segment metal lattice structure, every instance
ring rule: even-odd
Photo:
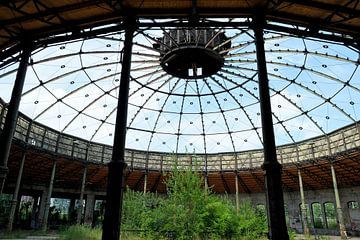
[[[57,156],[74,157],[87,164],[89,157],[94,157],[93,163],[107,161],[107,150],[111,156],[108,166],[107,197],[102,239],[119,239],[122,184],[124,171],[129,163],[132,170],[136,169],[145,172],[137,181],[135,188],[145,179],[144,191],[149,171],[167,171],[167,153],[175,154],[170,161],[180,162],[182,168],[193,164],[197,171],[205,173],[205,187],[210,174],[219,172],[226,192],[231,191],[223,173],[230,172],[236,175],[236,195],[239,182],[246,192],[250,191],[238,172],[248,172],[259,186],[265,185],[269,223],[269,238],[274,239],[288,239],[286,228],[282,188],[282,167],[278,160],[285,166],[296,166],[303,203],[304,204],[302,174],[330,188],[327,179],[331,177],[335,193],[340,233],[344,237],[346,233],[340,202],[334,165],[340,158],[344,164],[349,160],[353,166],[358,166],[351,156],[358,150],[359,117],[356,111],[360,99],[359,72],[359,1],[195,1],[67,1],[62,3],[35,0],[3,3],[0,7],[1,20],[0,35],[0,71],[1,84],[7,85],[0,94],[7,102],[10,97],[8,89],[12,87],[12,79],[16,78],[8,108],[1,134],[0,168],[1,192],[8,172],[7,163],[14,131],[19,144]],[[48,199],[50,199],[58,162],[56,158],[52,163]],[[310,162],[315,163],[317,169],[323,172],[330,166],[331,174],[319,176],[305,166]],[[261,164],[255,159],[263,159],[264,182],[253,172]],[[283,172],[287,179],[295,179],[291,167]],[[15,123],[21,98],[20,110],[26,115],[19,118],[17,128]],[[82,199],[87,170],[86,166],[82,179],[81,194]],[[43,229],[45,231],[48,213],[45,207]],[[293,189],[287,180],[283,182],[284,189]],[[337,165],[337,171],[347,169],[349,165]],[[25,149],[20,168],[24,167]],[[307,187],[312,188],[311,184],[305,181]]]
[[[34,122],[29,118],[25,116],[21,116],[18,120],[15,136],[18,140],[36,148],[42,149],[54,154],[58,140],[58,149],[56,153],[68,158],[74,158],[80,160],[85,160],[88,144],[90,150],[89,161],[96,163],[106,164],[111,161],[112,146],[96,143],[90,143],[80,138],[58,132],[41,124]],[[314,159],[318,159],[330,157],[360,147],[360,138],[358,126],[354,124],[331,133],[326,137],[322,136],[300,142],[296,144],[290,144],[278,147],[277,152],[279,157],[279,161],[283,164],[300,164],[310,162]],[[208,172],[220,172],[218,171],[230,172],[251,169],[259,169],[263,162],[263,150],[251,150],[235,153],[196,154],[186,153],[177,155],[179,166],[186,168],[191,166],[192,161],[189,159],[196,156],[197,162],[193,161],[194,166],[194,170],[203,171],[203,166],[198,164],[203,162],[205,158],[208,160]],[[172,171],[174,154],[170,153],[141,151],[134,149],[128,149],[126,152],[126,159],[129,167],[133,170],[139,170],[148,169],[151,171]],[[4,110],[6,116],[6,110],[2,104],[0,110]],[[25,140],[28,133],[28,141]]]
[[[236,152],[262,148],[259,97],[254,38],[252,30],[246,27],[236,28],[214,28],[212,37],[217,37],[221,32],[225,37],[210,49],[223,48],[219,53],[224,59],[224,64],[219,71],[210,76],[184,79],[167,73],[161,66],[161,60],[166,50],[173,48],[174,42],[162,42],[161,37],[168,35],[168,27],[155,30],[140,29],[136,34],[133,51],[130,88],[127,148],[150,151],[183,153],[187,152],[202,153]],[[335,43],[296,37],[286,34],[269,31],[265,35],[265,44],[276,141],[278,145],[294,143],[313,137],[327,134],[343,126],[354,124],[360,119],[356,111],[360,96],[360,87],[357,82],[359,58],[357,50]],[[61,132],[81,136],[86,140],[108,144],[112,143],[119,85],[120,57],[123,45],[123,33],[119,32],[85,40],[56,44],[38,50],[31,56],[31,64],[23,93],[21,111],[36,121],[49,125]],[[11,87],[16,69],[16,63],[2,70],[3,97],[9,96],[8,87]],[[205,44],[211,45],[214,40],[210,35]],[[247,20],[242,18],[236,22]],[[153,47],[160,44],[161,48]],[[180,31],[190,31],[184,28]]]

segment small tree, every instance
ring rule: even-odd
[[[193,172],[189,169],[182,171],[175,167],[169,177],[165,181],[168,191],[168,197],[161,202],[158,208],[154,209],[150,214],[148,219],[144,223],[144,227],[149,230],[149,235],[161,236],[170,238],[183,239],[191,239],[199,235],[204,230],[204,225],[202,217],[206,209],[206,196],[209,193],[202,189],[203,179],[198,174]]]
[[[168,197],[163,200],[156,209],[149,211],[144,221],[143,226],[147,231],[147,236],[152,239],[158,238],[179,239],[230,239],[235,236],[240,237],[246,236],[252,239],[265,236],[267,231],[266,217],[263,213],[258,212],[248,203],[242,204],[238,216],[234,205],[227,197],[221,198],[215,195],[209,190],[202,188],[204,180],[199,174],[188,169],[180,170],[175,167],[172,173],[165,182],[168,189]]]

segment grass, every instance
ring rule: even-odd
[[[25,238],[26,236],[37,235],[57,234],[61,240],[100,240],[102,232],[101,228],[93,228],[83,225],[75,225],[67,228],[58,232],[54,232],[52,231],[44,233],[44,232],[37,230],[18,230],[11,232],[0,232],[0,239],[4,239],[4,238],[8,239]],[[132,233],[126,232],[127,233],[122,232],[121,239],[126,240],[143,240],[144,238],[137,236]],[[312,240],[317,239],[326,240],[331,239],[327,236],[319,236],[316,238],[313,236],[309,236],[299,235],[297,239]],[[289,232],[290,239],[295,239],[295,232]],[[243,240],[248,240],[250,239],[245,237],[239,239]],[[256,240],[266,240],[266,238],[259,238]]]
[[[90,240],[100,240],[102,231],[101,228],[92,228],[82,225],[74,225],[76,226],[71,226],[60,232],[59,231],[60,239],[63,240],[79,240],[83,239]],[[144,238],[137,236],[132,233],[130,233],[126,232],[126,233],[122,232],[121,237],[122,240],[144,240]],[[266,240],[266,238],[259,238],[256,240]],[[251,238],[240,238],[243,240],[248,240]]]
[[[92,240],[96,240],[101,239],[101,236],[102,232],[101,228],[92,228],[87,226],[81,225],[73,225],[75,226],[71,226],[60,232],[60,239],[63,240],[76,240],[83,239]]]
[[[57,233],[52,231],[46,232],[44,232],[40,230],[15,230],[11,232],[5,231],[0,231],[0,239],[9,239],[24,238],[28,236],[43,235],[53,234],[57,234]]]
[[[29,231],[20,230],[16,230],[16,231],[9,232],[5,231],[4,232],[0,232],[0,239],[10,239],[21,238],[26,236],[29,235]]]

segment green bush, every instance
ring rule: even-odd
[[[124,194],[123,200],[122,213],[122,228],[125,229],[138,229],[141,225],[142,221],[141,217],[145,209],[146,204],[145,199],[143,192],[136,192],[129,190],[127,190]]]
[[[248,239],[261,238],[266,236],[267,228],[266,217],[264,213],[260,211],[256,211],[249,203],[242,203],[238,214],[234,205],[227,197],[220,197],[207,190],[202,187],[204,182],[203,178],[196,173],[189,170],[181,171],[175,168],[172,173],[165,182],[168,189],[168,196],[158,201],[156,208],[151,208],[145,207],[138,219],[142,219],[142,227],[145,231],[145,237],[149,239],[187,239],[230,239],[235,237],[237,239]],[[138,200],[133,200],[134,204]]]
[[[168,196],[161,201],[159,203],[158,207],[147,212],[144,218],[143,227],[147,232],[147,237],[152,238],[165,238],[188,239],[192,239],[199,235],[204,230],[204,223],[202,217],[204,213],[206,204],[206,196],[208,193],[201,188],[203,181],[201,177],[191,171],[180,171],[175,168],[169,178],[167,178],[166,183],[168,190]]]
[[[239,228],[238,232],[241,236],[245,236],[251,238],[249,239],[254,239],[259,237],[260,236],[266,236],[267,232],[267,224],[266,219],[265,212],[261,211],[256,211],[249,203],[245,202],[246,203],[241,204],[240,209],[238,216],[238,224],[239,224],[238,228]]]
[[[101,238],[102,230],[99,228],[93,228],[83,225],[73,225],[60,232],[60,239],[65,240],[78,240],[82,239],[91,240],[100,240]]]
[[[288,230],[289,238],[291,240],[295,240],[296,236],[296,232],[294,230],[290,229]]]

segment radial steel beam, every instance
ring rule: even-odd
[[[6,178],[8,171],[7,163],[10,151],[12,140],[15,130],[20,102],[26,74],[29,59],[31,54],[32,48],[32,44],[29,42],[23,42],[22,47],[21,60],[18,68],[14,86],[9,104],[7,113],[3,129],[0,135],[0,196],[2,193],[3,189]]]
[[[136,182],[133,189],[136,191],[139,191],[139,187],[141,183],[141,181],[142,183],[145,177],[145,174],[146,173],[142,174],[138,180]]]
[[[265,55],[264,46],[263,30],[265,22],[263,15],[258,15],[253,19],[252,26],[255,36],[258,76],[262,127],[264,152],[264,162],[262,166],[264,171],[267,206],[267,212],[269,232],[268,239],[279,240],[285,240],[289,239],[285,218],[284,203],[281,176],[282,166],[277,160],[275,144],[270,97]]]
[[[238,173],[237,176],[237,178],[242,187],[247,194],[250,194],[251,192],[251,191],[244,181],[242,179],[240,175],[240,173]]]
[[[224,188],[224,189],[227,194],[231,193],[230,189],[227,183],[225,177],[224,179],[224,175],[222,171],[220,174]]]
[[[161,174],[160,172],[154,184],[151,189],[151,192],[156,192],[160,181],[162,176],[162,172]]]
[[[108,165],[108,177],[107,188],[106,203],[102,237],[103,240],[118,240],[120,236],[121,210],[122,204],[123,182],[124,175],[123,172],[127,165],[126,165],[124,157],[125,150],[126,130],[127,120],[128,104],[129,86],[133,37],[135,31],[136,19],[132,17],[127,17],[124,21],[125,31],[125,38],[123,50],[122,63],[121,78],[119,92],[115,129],[112,157],[111,161]]]

